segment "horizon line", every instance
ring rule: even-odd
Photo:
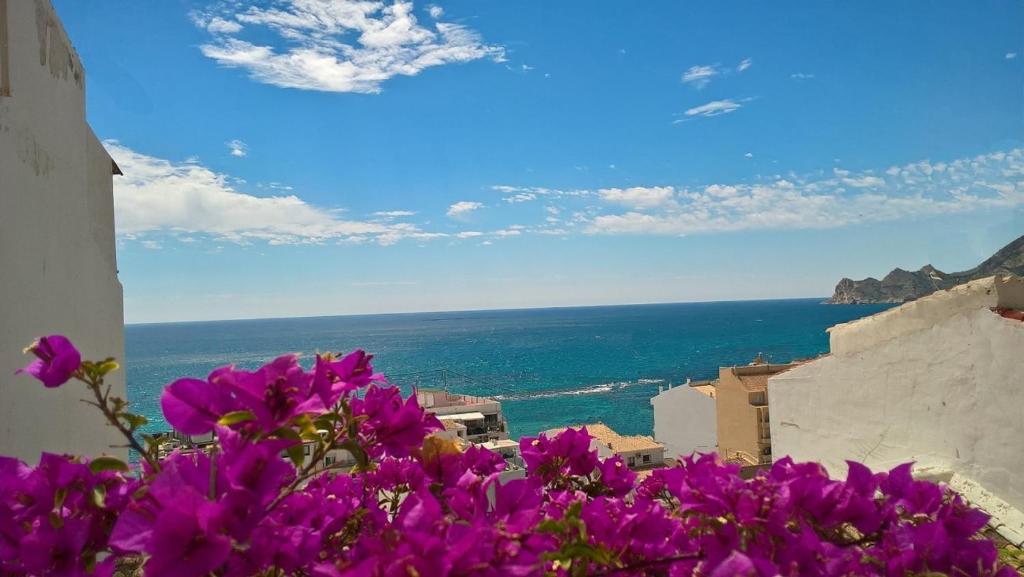
[[[458,313],[525,311],[596,308],[693,304],[787,301],[820,299],[823,305],[830,297],[813,296],[807,297],[758,298],[717,300],[668,301],[619,303],[613,304],[532,306],[491,308],[442,309],[410,311],[322,314],[289,316],[247,317],[212,319],[194,319],[186,320],[125,322],[124,327],[135,326],[232,322],[297,319],[308,319],[367,316],[387,316]],[[860,303],[864,304],[887,304],[885,303]]]

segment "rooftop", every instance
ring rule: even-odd
[[[707,396],[713,399],[716,397],[716,385],[717,381],[703,381],[705,382],[691,384],[690,388]]]
[[[779,373],[783,372],[792,368],[796,364],[759,364],[753,365],[731,367],[729,370],[740,382],[748,392],[761,392],[766,391],[767,387],[768,378]]]
[[[656,442],[652,437],[640,435],[627,436],[621,435],[603,423],[597,423],[577,425],[555,429],[554,433],[562,432],[568,428],[579,429],[585,427],[590,435],[596,440],[616,452],[663,449],[664,445]]]

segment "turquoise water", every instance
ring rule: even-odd
[[[159,396],[163,386],[181,375],[203,377],[213,368],[233,363],[250,369],[284,352],[304,352],[307,364],[315,351],[347,351],[360,346],[376,355],[375,367],[403,387],[448,386],[453,392],[500,397],[514,437],[568,424],[601,420],[623,434],[651,434],[653,424],[649,400],[662,384],[717,377],[718,367],[746,363],[760,353],[774,363],[813,356],[828,351],[827,327],[884,310],[888,305],[821,305],[821,299],[669,304],[493,311],[399,314],[138,325],[126,326],[128,395],[134,409],[150,418],[152,430],[168,428],[160,416]]]

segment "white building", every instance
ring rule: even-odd
[[[64,333],[81,349],[84,358],[101,359],[111,355],[124,360],[122,290],[116,271],[112,174],[119,171],[85,120],[85,79],[82,65],[48,0],[0,2],[0,282],[0,453],[36,462],[41,451],[95,455],[105,453],[126,456],[124,449],[109,449],[110,444],[123,444],[94,408],[80,402],[84,392],[80,385],[48,390],[27,376],[14,376],[14,371],[30,360],[22,351],[39,335]],[[113,395],[125,397],[124,372],[119,370],[110,379]]]
[[[458,425],[446,423],[446,434],[474,443],[508,439],[508,426],[501,409],[501,403],[495,399],[450,393],[445,390],[421,389],[416,392],[419,405],[443,422],[454,422]]]
[[[1024,540],[1024,451],[1021,444],[1024,437],[1024,322],[1013,318],[1024,308],[1024,279],[994,276],[949,289],[876,315],[830,328],[830,354],[769,379],[770,421],[775,458],[788,455],[796,459],[822,462],[834,476],[845,476],[845,459],[863,462],[874,470],[884,470],[909,461],[915,462],[915,474],[944,480],[1003,524],[1001,532],[1016,543]]]
[[[717,451],[717,428],[715,388],[711,382],[702,381],[659,390],[659,394],[651,399],[654,415],[654,439],[665,446],[667,456],[672,457],[687,456],[695,452],[707,453]]]

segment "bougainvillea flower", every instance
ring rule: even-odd
[[[397,387],[380,387],[372,385],[367,389],[363,399],[353,399],[353,413],[358,417],[366,417],[362,427],[366,431],[372,431],[373,447],[372,454],[384,453],[397,458],[408,456],[412,448],[419,446],[428,433],[444,428],[437,417],[424,411],[419,405],[415,395],[410,395],[404,403]]]
[[[340,360],[319,359],[316,371],[304,371],[293,354],[281,357],[255,371],[218,368],[206,380],[182,379],[170,384],[161,400],[168,423],[189,434],[216,431],[212,445],[144,456],[144,465],[130,474],[117,461],[44,454],[35,467],[0,456],[0,576],[109,577],[116,563],[127,557],[142,558],[146,577],[275,575],[281,577],[428,577],[524,577],[579,574],[670,577],[801,576],[956,575],[966,577],[1013,577],[1014,569],[1002,563],[994,543],[981,533],[989,518],[945,486],[913,478],[909,463],[879,474],[850,462],[845,480],[831,478],[819,463],[797,463],[785,456],[747,480],[713,453],[681,457],[674,466],[654,470],[640,482],[619,457],[599,459],[585,428],[520,441],[526,471],[509,466],[498,453],[431,435],[441,423],[397,388],[374,382],[369,356],[359,351]],[[36,345],[39,360],[56,366],[61,340]],[[350,452],[359,466],[325,460],[341,449]]]
[[[165,419],[176,430],[189,435],[201,435],[211,432],[222,417],[237,407],[226,388],[213,382],[190,378],[183,378],[175,381],[166,387],[161,396],[161,406]]]
[[[39,338],[26,350],[38,358],[26,366],[17,370],[16,374],[25,373],[34,377],[43,383],[47,388],[54,388],[66,383],[81,366],[81,357],[79,352],[67,338],[61,335],[52,335]]]
[[[383,380],[383,376],[379,374],[374,374],[370,362],[374,356],[358,349],[338,360],[329,360],[317,354],[314,371],[313,390],[321,399],[325,406],[330,407],[343,395],[367,386],[373,381]]]

